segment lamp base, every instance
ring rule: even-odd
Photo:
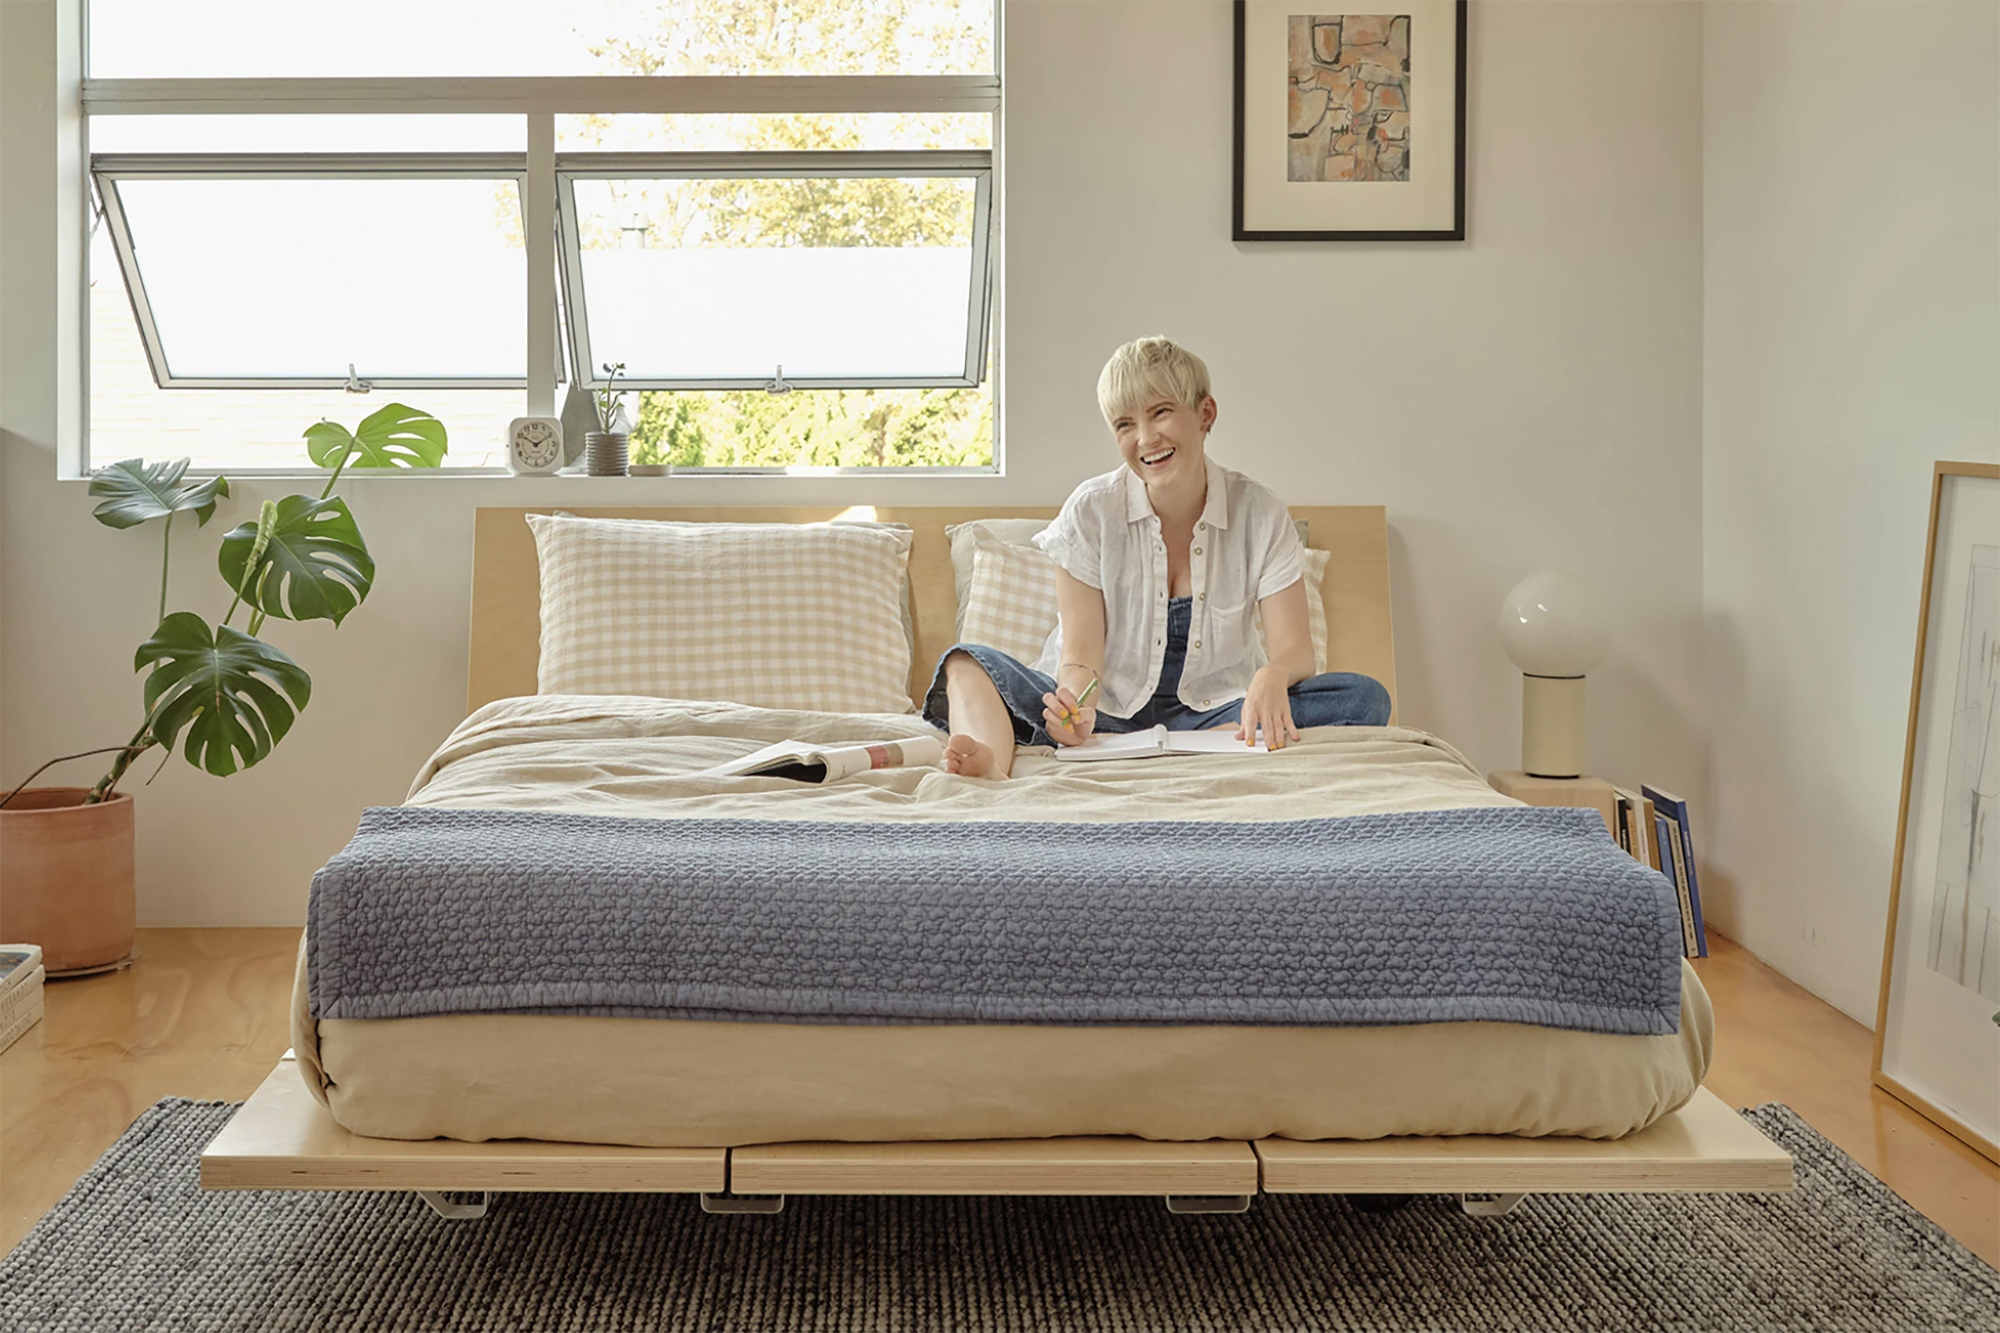
[[[1523,676],[1523,700],[1522,769],[1530,776],[1546,778],[1573,778],[1582,775],[1584,763],[1585,677]]]

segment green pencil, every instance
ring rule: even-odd
[[[1099,684],[1099,680],[1095,675],[1092,680],[1078,696],[1075,709],[1066,711],[1064,715],[1065,725],[1073,725],[1080,720],[1080,710],[1097,688]]]

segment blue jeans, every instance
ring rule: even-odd
[[[1043,694],[1055,691],[1055,680],[998,650],[983,645],[959,643],[941,658],[924,702],[923,718],[942,729],[948,729],[945,659],[960,651],[977,661],[993,681],[1013,720],[1016,744],[1055,745],[1043,726]],[[1177,697],[1192,617],[1192,599],[1181,597],[1169,599],[1169,629],[1160,678],[1153,697],[1127,719],[1099,711],[1095,731],[1113,734],[1144,730],[1163,724],[1170,730],[1206,730],[1240,721],[1241,700],[1210,710],[1191,709]],[[1353,673],[1322,673],[1298,682],[1288,690],[1295,726],[1386,725],[1392,705],[1387,690],[1371,677]]]

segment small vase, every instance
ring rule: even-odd
[[[585,464],[587,474],[593,476],[624,476],[628,474],[628,434],[624,432],[611,432],[593,431],[585,435]]]

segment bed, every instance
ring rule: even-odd
[[[434,1013],[392,1018],[314,1016],[307,935],[294,997],[294,1050],[203,1159],[205,1187],[416,1188],[450,1216],[440,1189],[636,1188],[699,1191],[712,1209],[768,1207],[762,1196],[822,1192],[1143,1192],[1241,1205],[1261,1189],[1499,1193],[1503,1207],[1534,1189],[1789,1189],[1790,1160],[1699,1087],[1712,1051],[1713,1017],[1697,978],[1682,962],[1671,1031],[1584,1031],[1525,1022],[1047,1024],[734,1021],[589,1012]],[[1284,754],[1073,766],[1023,750],[1012,782],[999,786],[897,767],[824,786],[694,775],[770,740],[861,741],[925,733],[914,714],[769,707],[616,694],[536,694],[538,662],[547,681],[535,545],[523,510],[486,510],[478,517],[468,715],[416,778],[407,809],[633,817],[694,829],[768,820],[774,827],[1129,823],[1166,812],[1185,825],[1402,817],[1511,808],[1445,740],[1403,726],[1320,730]],[[906,532],[909,577],[902,612],[914,696],[958,628],[947,528],[975,518],[1037,519],[1053,511],[582,510],[577,517],[700,523],[878,523]],[[1297,509],[1312,546],[1330,551],[1315,610],[1332,663],[1395,684],[1384,518],[1379,507]]]

